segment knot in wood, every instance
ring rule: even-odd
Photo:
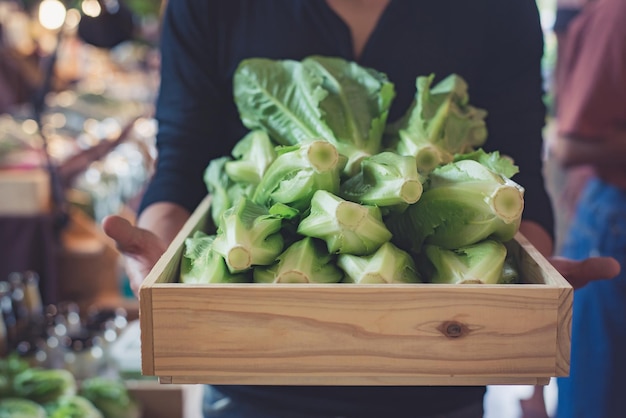
[[[447,321],[442,323],[439,329],[446,337],[453,338],[458,338],[467,334],[467,327],[463,324],[459,322],[455,321]]]

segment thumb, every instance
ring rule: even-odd
[[[581,261],[577,261],[561,257],[552,257],[550,261],[553,265],[575,289],[582,287],[588,283],[593,281],[605,279],[610,279],[618,275],[621,269],[619,262],[611,257],[591,257]]]
[[[134,258],[149,264],[154,264],[165,250],[165,245],[156,235],[149,231],[132,225],[127,219],[117,215],[111,215],[104,218],[102,222],[102,227],[105,233],[115,241],[118,248],[124,255]]]

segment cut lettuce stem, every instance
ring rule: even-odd
[[[268,265],[273,263],[276,257],[283,249],[284,242],[281,234],[282,218],[270,215],[268,208],[257,204],[246,198],[241,198],[236,204],[225,212],[223,216],[212,249],[223,257],[229,269],[233,273],[245,271],[255,265]]]
[[[488,200],[493,213],[505,223],[509,224],[516,221],[521,217],[524,206],[524,200],[523,195],[519,188],[510,181],[506,181],[505,185],[496,188]]]
[[[461,160],[439,167],[429,174],[424,193],[418,202],[408,207],[404,212],[386,217],[385,222],[394,235],[394,243],[402,248],[418,253],[424,243],[442,246],[449,249],[453,249],[469,245],[490,237],[505,241],[512,239],[519,228],[524,207],[523,188],[513,181],[474,160]]]
[[[289,246],[282,254],[277,257],[277,261],[274,265],[267,267],[255,267],[253,275],[255,283],[334,283],[340,282],[343,278],[343,273],[334,263],[334,258],[325,250],[323,242],[310,237],[306,237]]]
[[[193,235],[185,240],[184,253],[181,261],[180,274],[180,282],[189,284],[230,283],[250,281],[245,274],[231,274],[224,259],[224,258],[213,250],[213,243],[215,239],[215,235],[208,235],[201,231],[196,231]]]
[[[497,284],[501,282],[503,275],[503,269],[507,252],[506,246],[497,240],[487,239],[471,245],[452,250],[432,245],[425,245],[423,254],[430,263],[432,271],[429,275],[433,283],[461,284]]]
[[[391,239],[391,234],[383,222],[381,213],[379,208],[375,206],[362,205],[345,200],[324,190],[318,190],[312,197],[310,214],[300,222],[297,232],[303,235],[323,239],[327,244],[328,252],[333,253],[347,253],[359,255],[371,254],[383,244]]]
[[[337,264],[346,274],[346,282],[361,284],[396,283],[414,283],[421,282],[421,278],[418,273],[414,261],[408,253],[398,248],[390,242],[385,242],[374,254],[367,256],[359,256],[348,254],[341,254],[338,258]]]
[[[423,191],[422,178],[419,174],[414,159],[408,156],[403,156],[390,152],[383,152],[362,160],[360,173],[345,181],[341,187],[341,197],[359,203],[384,207],[405,204],[412,204],[418,201]]]
[[[262,205],[270,205],[274,203],[282,203],[296,208],[300,210],[308,208],[314,191],[318,189],[328,190],[335,193],[339,191],[340,173],[346,160],[340,156],[334,145],[324,140],[313,140],[305,144],[287,147],[280,149],[278,157],[268,168],[260,183],[257,187],[253,196],[253,201]]]
[[[314,141],[304,148],[306,153],[306,157],[312,168],[319,173],[333,170],[339,162],[339,155],[336,148],[331,144],[322,140]]]
[[[418,172],[427,174],[439,166],[452,161],[453,156],[430,143],[426,142],[406,142],[400,141],[398,144],[398,154],[403,155],[412,156],[415,160]]]

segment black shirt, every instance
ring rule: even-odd
[[[164,16],[162,38],[162,76],[156,116],[159,123],[157,172],[144,196],[142,208],[157,201],[174,201],[192,211],[207,193],[202,173],[212,158],[230,154],[233,144],[246,134],[232,97],[232,75],[239,62],[245,58],[299,59],[316,54],[354,59],[349,28],[323,0],[170,0]],[[521,172],[513,178],[526,189],[524,217],[539,222],[551,234],[553,224],[551,208],[544,186],[541,169],[542,129],[545,117],[541,68],[543,38],[535,2],[530,0],[391,0],[357,62],[385,73],[395,85],[396,94],[388,120],[392,123],[406,111],[414,97],[416,76],[434,73],[438,81],[453,72],[461,75],[469,84],[470,104],[486,109],[489,134],[485,147],[513,157]],[[306,410],[319,410],[347,416],[390,416],[389,411],[411,411],[411,416],[426,416],[481,400],[484,387],[462,388],[407,387],[403,388],[304,388],[230,387],[220,389],[230,395],[252,397],[262,402],[266,396]]]

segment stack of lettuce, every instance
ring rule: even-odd
[[[139,403],[131,396],[122,381],[103,377],[94,377],[78,382],[69,371],[62,369],[47,369],[32,367],[24,360],[16,354],[11,354],[0,361],[0,418],[141,418],[141,409]]]
[[[395,95],[394,85],[383,73],[337,58],[313,56],[300,61],[286,60],[249,59],[242,62],[234,75],[234,95],[242,122],[250,131],[233,148],[232,155],[212,160],[205,172],[205,182],[212,197],[211,208],[212,230],[200,231],[187,238],[181,266],[181,283],[222,283],[245,282],[272,283],[508,283],[516,281],[514,261],[507,253],[506,242],[512,239],[519,228],[524,203],[522,187],[510,179],[518,170],[512,161],[496,152],[486,153],[480,147],[487,141],[486,112],[469,104],[468,85],[454,73],[433,86],[434,76],[417,76],[415,101],[398,122],[388,123],[388,112]]]

